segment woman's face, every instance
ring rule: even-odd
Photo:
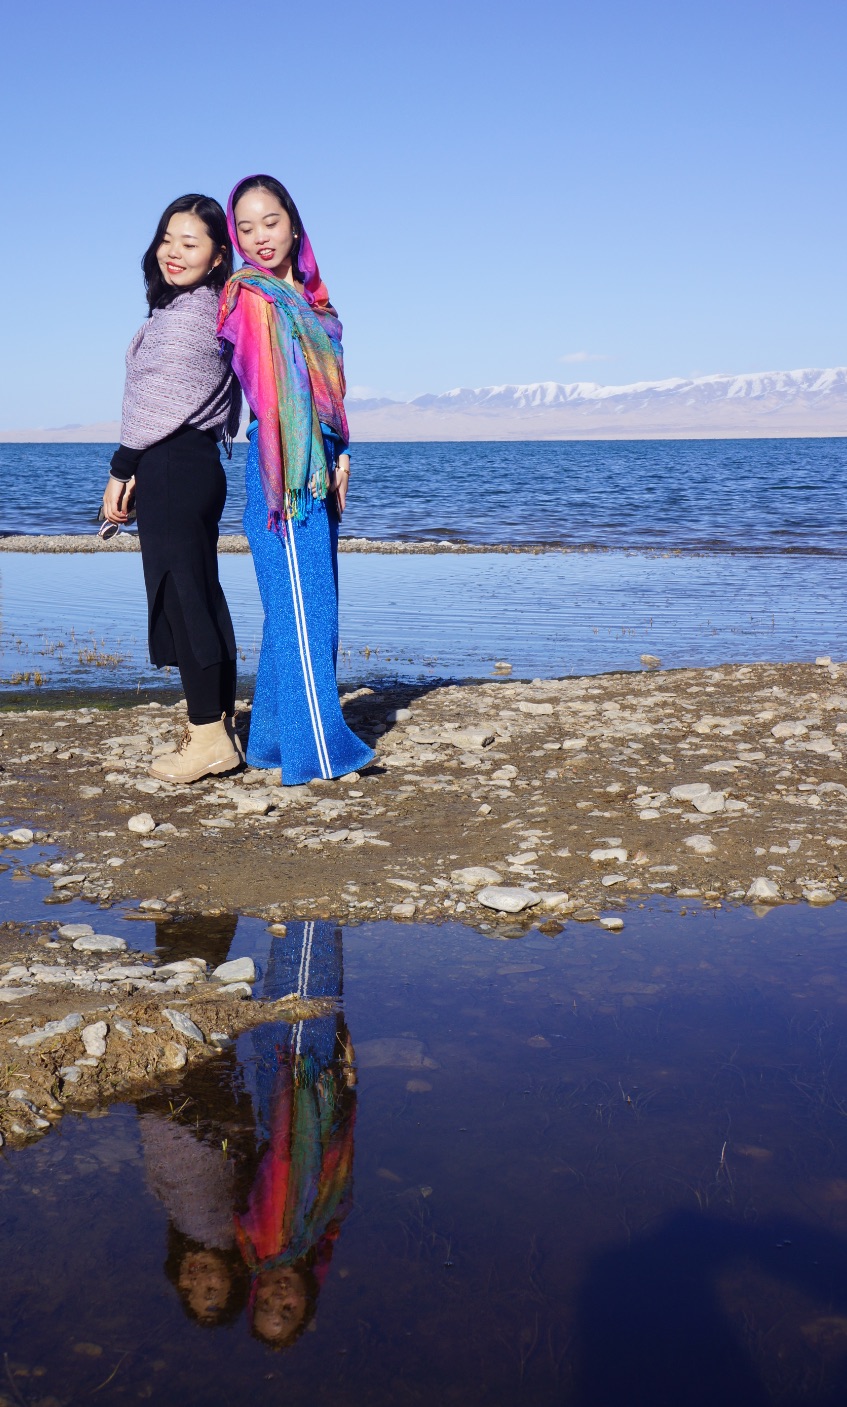
[[[239,243],[246,258],[280,278],[288,278],[291,270],[291,258],[295,237],[290,217],[274,195],[260,187],[246,192],[239,200],[234,210]]]
[[[258,1278],[253,1314],[253,1328],[265,1340],[273,1344],[285,1344],[295,1336],[305,1316],[307,1304],[306,1290],[301,1276],[291,1268],[278,1267],[261,1273]]]
[[[185,212],[172,215],[156,255],[165,284],[187,290],[199,285],[212,270],[222,262],[223,251],[215,246],[204,223],[196,214]]]
[[[213,1322],[225,1310],[232,1288],[231,1275],[221,1256],[213,1251],[196,1250],[186,1254],[179,1269],[178,1284],[179,1291],[198,1318],[205,1323]]]

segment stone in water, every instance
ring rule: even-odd
[[[478,902],[489,908],[506,913],[520,913],[525,909],[537,905],[540,901],[539,894],[524,888],[512,887],[488,886],[479,891],[476,897]]]
[[[754,879],[747,892],[747,897],[756,903],[777,903],[780,899],[780,891],[776,882],[766,877],[759,877]]]
[[[255,981],[256,975],[255,965],[252,958],[246,956],[227,961],[215,968],[212,975],[216,980],[226,983],[251,983]]]

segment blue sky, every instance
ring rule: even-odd
[[[213,0],[145,0],[145,4],[47,1],[4,9],[4,68],[0,99],[4,212],[0,240],[4,277],[0,429],[112,419],[119,413],[125,345],[144,314],[138,261],[166,201],[191,188],[224,197],[239,176],[265,168],[286,182],[296,197],[345,327],[348,380],[371,393],[401,397],[458,386],[551,379],[621,383],[668,376],[836,365],[847,363],[844,169],[847,13],[843,0],[594,1],[406,0],[406,4],[348,0],[233,8]]]

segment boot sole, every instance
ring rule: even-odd
[[[170,782],[190,784],[210,775],[222,775],[240,768],[243,760],[236,754],[232,759],[222,760],[205,767],[192,773],[172,773],[156,770],[155,764],[149,768],[149,774],[156,779]]]

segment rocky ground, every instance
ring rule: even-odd
[[[251,770],[181,788],[148,777],[150,755],[167,749],[181,732],[184,715],[179,706],[47,708],[0,714],[0,794],[6,862],[36,837],[56,841],[57,859],[31,867],[53,880],[48,905],[80,895],[107,907],[119,900],[138,901],[143,914],[248,912],[272,921],[322,915],[348,922],[382,917],[418,921],[455,917],[506,938],[535,922],[551,932],[576,919],[621,929],[627,900],[657,893],[719,905],[722,901],[830,903],[847,892],[841,849],[847,845],[847,791],[841,746],[847,741],[847,668],[823,660],[814,665],[757,665],[524,683],[502,678],[479,684],[351,692],[342,700],[351,726],[374,743],[378,760],[368,771],[331,782],[283,789],[276,774]],[[120,998],[125,1020],[152,1027],[148,1075],[162,1063],[168,1017],[149,1018],[125,1003],[158,1001],[163,981],[193,1011],[205,979],[181,972],[108,974],[114,959],[78,950],[55,933],[61,910],[49,909],[52,926],[26,944],[15,926],[0,931],[0,1061],[24,1058],[8,1040],[68,1014],[68,986],[73,985],[73,1013],[84,1018],[62,1037],[78,1046],[91,1012]],[[54,1082],[61,1065],[79,1061],[51,1039],[34,1045]],[[112,1065],[109,1058],[78,1077],[93,1097]],[[205,1035],[227,1024],[209,1007]],[[0,1062],[0,1089],[15,1088]],[[247,706],[239,713],[242,733],[250,723]]]

